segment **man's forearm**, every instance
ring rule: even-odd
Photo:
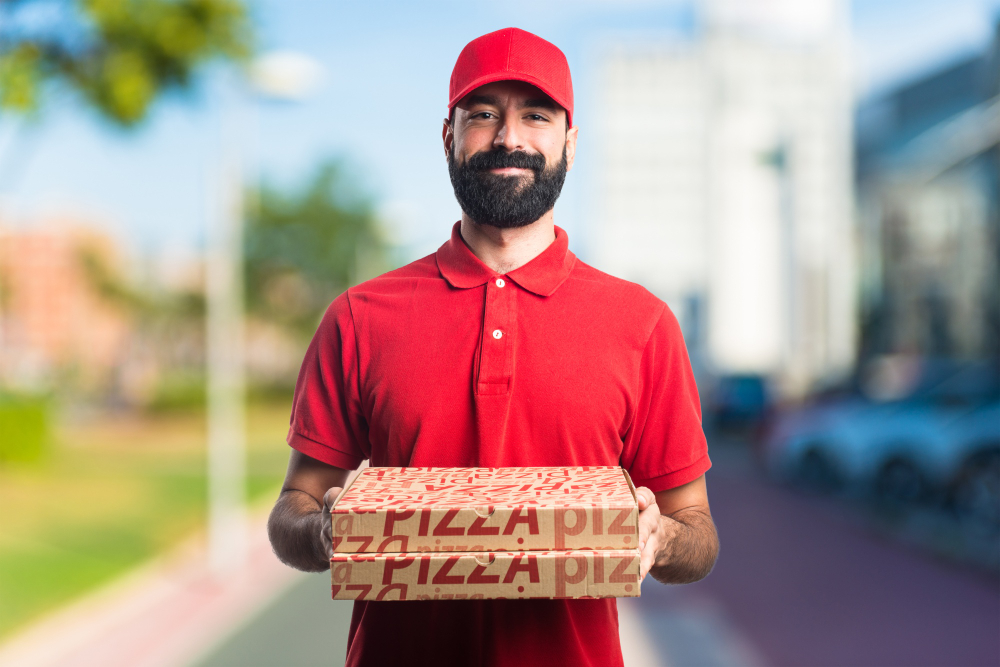
[[[320,540],[323,519],[322,504],[305,492],[294,490],[285,490],[281,494],[270,515],[268,523],[268,533],[272,548],[280,560],[290,566],[303,571],[317,572],[329,569],[329,559]]]
[[[719,545],[717,533],[712,517],[701,510],[691,509],[676,512],[670,516],[660,516],[661,527],[668,537],[656,555],[656,562],[651,568],[649,573],[658,581],[668,584],[678,584],[691,583],[702,579],[707,576],[712,569],[718,556]]]

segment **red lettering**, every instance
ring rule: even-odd
[[[468,530],[468,535],[499,535],[499,527],[485,527],[485,523],[492,515],[493,509],[491,506],[490,511],[490,515],[485,517],[477,516],[471,525]]]
[[[395,535],[384,540],[378,547],[377,551],[381,553],[390,552],[408,552],[408,536],[404,535]],[[399,542],[399,547],[394,549],[387,548],[394,542]]]
[[[421,509],[420,521],[418,531],[418,535],[427,537],[431,515],[431,511],[429,508]]]
[[[403,557],[390,557],[385,559],[385,564],[383,572],[383,577],[382,582],[384,586],[392,583],[392,576],[394,571],[404,569],[410,566],[414,560],[413,556],[408,558]]]
[[[604,555],[598,552],[594,552],[593,557],[594,569],[594,583],[603,583],[604,579]]]
[[[627,573],[626,570],[636,558],[636,556],[620,557],[611,556],[617,558],[619,563],[608,579],[609,583],[635,583],[638,577],[637,573]]]
[[[475,583],[490,584],[499,583],[499,575],[485,575],[486,567],[478,563],[467,579],[467,583],[471,584]]]
[[[406,600],[407,584],[403,583],[399,583],[387,586],[386,586],[376,595],[375,600],[381,600],[385,599],[389,592],[394,590],[399,592],[398,600]]]
[[[360,593],[353,599],[358,600],[362,600],[367,598],[373,586],[369,584],[359,584],[357,585],[349,585],[345,586],[345,591],[357,591]]]
[[[464,584],[464,577],[461,575],[456,575],[448,576],[448,574],[458,561],[461,556],[451,556],[447,558],[433,578],[431,583],[439,585]]]
[[[514,558],[511,563],[504,578],[503,583],[512,583],[516,575],[521,572],[528,573],[530,583],[538,583],[540,580],[536,556],[532,555],[519,554],[514,556]]]
[[[518,524],[524,523],[528,525],[529,534],[534,535],[539,534],[537,514],[536,508],[528,508],[522,509],[518,508],[513,511],[503,531],[503,535],[511,535]]]
[[[445,536],[464,535],[464,528],[460,527],[450,527],[450,523],[458,514],[459,509],[451,509],[446,512],[444,516],[435,527],[433,531],[433,535],[438,536]]]
[[[601,507],[594,507],[592,513],[593,523],[592,534],[595,535],[603,535],[603,517],[604,509]]]
[[[405,520],[411,517],[415,512],[415,510],[399,510],[391,509],[387,512],[386,516],[383,534],[385,536],[389,536],[394,534],[394,524]]]
[[[587,560],[585,557],[569,557],[563,558],[561,557],[556,559],[555,568],[555,598],[563,598],[567,597],[566,584],[576,584],[584,581],[588,571]],[[567,562],[574,561],[576,565],[576,572],[572,575],[567,574]]]
[[[555,549],[560,550],[566,549],[566,536],[573,536],[578,535],[583,532],[587,522],[586,517],[586,511],[582,509],[571,509],[559,508],[555,510]],[[576,517],[574,525],[571,527],[566,524],[566,514],[573,513]]]
[[[340,535],[348,534],[352,531],[353,523],[353,515],[349,514],[342,514],[344,515],[337,516],[333,523],[333,533]]]
[[[333,566],[332,575],[332,582],[343,584],[350,580],[352,563],[339,563]]]
[[[354,536],[350,537],[346,537],[344,541],[348,543],[353,542],[360,543],[360,547],[353,550],[356,552],[366,552],[373,539],[371,536]]]
[[[430,560],[430,556],[422,556],[420,559],[418,575],[418,584],[426,584],[429,570]]]
[[[631,535],[637,533],[637,526],[633,524],[631,525],[625,525],[625,522],[633,512],[633,508],[626,508],[619,511],[617,518],[609,525],[608,534],[622,534]]]

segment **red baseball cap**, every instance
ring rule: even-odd
[[[449,113],[462,98],[477,87],[497,81],[513,80],[526,82],[540,89],[566,110],[568,123],[572,128],[573,92],[570,71],[565,55],[558,47],[533,34],[517,28],[506,28],[482,36],[468,43],[461,52],[451,75],[449,94]]]

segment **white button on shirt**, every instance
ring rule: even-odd
[[[499,340],[502,336],[503,334],[501,330],[497,329],[492,332],[492,334],[494,338]]]
[[[495,283],[497,287],[502,288],[505,286],[505,282],[502,278],[498,278]]]

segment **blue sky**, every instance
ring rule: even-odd
[[[450,69],[465,42],[478,35],[513,24],[541,35],[560,46],[571,62],[577,99],[576,121],[582,127],[578,165],[586,165],[588,113],[593,95],[594,46],[609,35],[633,34],[683,37],[692,33],[696,17],[689,3],[678,0],[551,0],[545,3],[511,0],[503,3],[294,0],[259,0],[253,4],[263,49],[295,49],[322,62],[327,73],[315,96],[300,104],[256,103],[256,131],[246,132],[247,178],[265,177],[280,184],[296,184],[324,158],[345,157],[355,176],[382,204],[385,214],[397,221],[412,255],[434,250],[460,212],[452,197],[440,141]],[[60,213],[87,220],[113,231],[134,248],[147,251],[162,247],[197,247],[202,241],[216,185],[222,123],[242,116],[219,111],[235,107],[218,77],[208,77],[193,94],[163,99],[150,119],[135,131],[125,132],[109,127],[66,97],[53,101],[41,123],[25,129],[9,118],[0,120],[0,218],[24,225]],[[983,47],[1000,12],[1000,0],[854,0],[851,6],[852,37],[859,91],[877,90]],[[586,181],[586,166],[571,174],[557,209],[557,222],[574,234]]]

